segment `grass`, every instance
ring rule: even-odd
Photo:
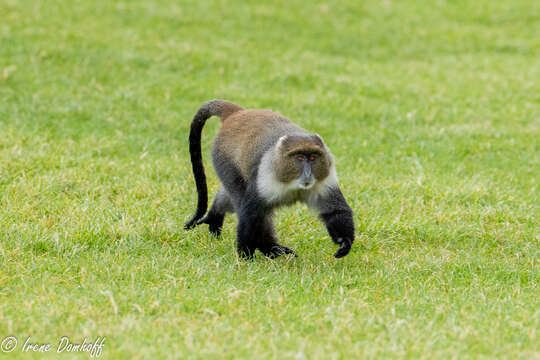
[[[0,335],[56,345],[64,334],[74,342],[106,336],[103,358],[259,359],[432,358],[505,358],[540,359],[540,188],[540,3],[528,1],[370,1],[366,2],[240,1],[78,1],[2,0],[0,8]],[[299,258],[237,260],[234,245],[236,218],[227,218],[222,239],[210,238],[205,227],[187,233],[181,227],[195,209],[196,196],[188,155],[187,137],[191,118],[200,105],[211,98],[226,98],[248,108],[272,108],[324,137],[336,157],[341,186],[354,211],[358,234],[352,253],[340,261],[332,257],[335,248],[315,216],[299,205],[279,212],[276,223],[283,242],[297,251]],[[211,193],[219,183],[209,167],[209,148],[220,122],[212,120],[205,129],[203,140]],[[19,347],[9,357],[56,358],[56,352],[25,355]]]

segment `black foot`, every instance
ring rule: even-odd
[[[209,224],[209,231],[212,236],[216,237],[220,237],[221,235],[221,226],[217,227],[216,227],[211,224]]]
[[[199,225],[204,223],[209,225],[209,231],[213,236],[218,237],[221,235],[221,231],[223,224],[224,220],[224,216],[222,215],[210,215],[210,213],[204,217],[197,221],[196,225]]]
[[[251,247],[247,246],[237,246],[237,248],[238,254],[240,258],[246,260],[250,260],[254,258],[254,253],[255,249]]]
[[[192,218],[192,219],[185,223],[184,228],[186,230],[187,230],[191,229],[200,224],[199,221],[200,220],[196,217]]]
[[[188,230],[193,228],[204,223],[209,225],[209,231],[213,236],[218,237],[221,235],[221,231],[223,224],[224,220],[224,216],[218,216],[214,215],[214,216],[208,214],[200,219],[194,218],[189,221],[184,225],[184,229]]]
[[[272,259],[273,259],[285,254],[293,254],[297,258],[297,254],[291,249],[287,247],[280,245],[274,245],[269,249],[263,252],[264,255]]]

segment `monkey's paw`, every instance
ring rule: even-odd
[[[210,214],[207,214],[207,215],[200,219],[196,222],[196,225],[200,225],[204,223],[209,225],[209,231],[212,236],[216,237],[220,237],[223,223],[223,218],[220,219],[213,216],[210,216]]]
[[[191,229],[198,225],[199,225],[198,220],[197,218],[192,218],[192,219],[185,223],[184,225],[184,229],[187,230]]]
[[[349,239],[345,238],[341,238],[337,240],[340,245],[340,248],[338,249],[334,255],[335,258],[340,258],[345,256],[350,252],[352,245],[352,241]]]
[[[287,247],[280,245],[275,245],[268,250],[264,252],[263,251],[264,255],[272,259],[273,259],[285,254],[293,254],[297,258],[297,254],[291,249]]]

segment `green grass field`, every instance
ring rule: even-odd
[[[55,358],[58,339],[67,335],[73,343],[106,335],[102,358],[255,359],[364,359],[379,358],[540,359],[540,2],[528,0],[500,1],[332,1],[328,2],[274,1],[88,1],[0,0],[0,341],[9,335],[19,338],[18,347],[5,358]],[[188,131],[192,116],[205,101],[222,97],[248,108],[271,108],[324,138],[336,157],[341,187],[355,214],[357,236],[352,253],[339,261],[331,257],[336,249],[316,216],[300,205],[280,211],[275,222],[284,244],[296,250],[299,258],[238,260],[235,249],[236,217],[227,217],[222,239],[210,238],[206,226],[187,233],[182,226],[195,209],[196,195],[188,154]],[[209,149],[220,120],[209,120],[202,139],[211,194],[219,185],[210,164]],[[25,355],[20,348],[28,335],[33,343],[52,343],[52,352]],[[64,354],[60,358],[89,358],[88,353]]]

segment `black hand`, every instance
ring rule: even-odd
[[[340,247],[336,252],[334,255],[335,258],[339,258],[343,257],[349,253],[351,249],[352,245],[352,241],[350,239],[344,238],[346,239],[341,239],[337,240],[342,242],[340,242]]]

